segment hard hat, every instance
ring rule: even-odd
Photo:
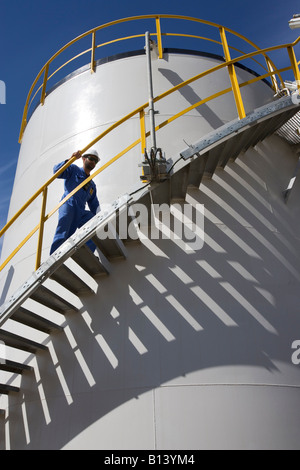
[[[98,153],[96,149],[89,149],[91,150],[87,151],[88,152],[84,154],[83,157],[89,157],[87,156],[91,155],[95,156],[98,160],[99,162],[100,160]]]

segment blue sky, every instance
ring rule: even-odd
[[[253,0],[249,2],[233,0],[214,0],[213,2],[197,0],[164,0],[148,2],[106,0],[0,0],[0,16],[1,20],[0,37],[0,55],[1,59],[0,80],[5,83],[5,92],[6,103],[0,105],[0,227],[5,226],[19,151],[18,137],[23,109],[28,91],[37,74],[50,57],[69,41],[87,31],[102,24],[122,18],[147,14],[173,14],[190,16],[214,22],[230,28],[243,35],[260,46],[265,47],[294,41],[300,33],[300,30],[290,30],[288,22],[294,13],[300,13],[299,0],[291,0],[285,3],[278,0]],[[125,28],[128,36],[131,31]],[[0,250],[3,243],[0,238]]]

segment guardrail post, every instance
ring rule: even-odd
[[[41,105],[45,105],[44,104],[46,93],[46,86],[48,78],[49,63],[47,63],[45,67],[44,78],[42,91],[41,96]]]
[[[274,69],[268,58],[268,57],[265,56],[265,58],[268,70],[272,73],[271,78],[273,89],[275,93],[278,93],[279,91],[279,89],[275,74],[273,73],[274,71]]]
[[[45,217],[45,212],[46,208],[47,196],[48,189],[46,186],[43,191],[43,196],[41,212],[40,219],[39,231],[38,240],[38,244],[36,258],[36,264],[35,268],[36,270],[40,267],[41,261],[41,257],[43,238],[44,231]]]
[[[146,148],[146,139],[145,120],[145,113],[144,109],[142,110],[141,110],[139,114],[140,120],[140,124],[141,142],[141,151],[143,155]]]
[[[95,55],[96,37],[96,33],[97,32],[93,31],[92,36],[92,43],[91,58],[91,62],[90,67],[91,73],[94,73],[95,71]]]
[[[21,125],[19,136],[18,143],[21,143],[25,128],[26,128],[27,122],[28,104],[26,103],[24,108],[23,113]]]
[[[156,25],[157,37],[158,51],[159,53],[158,58],[160,59],[164,58],[163,57],[162,40],[161,35],[160,18],[158,17],[156,17]]]
[[[238,81],[236,74],[234,64],[228,65],[228,70],[232,88],[238,113],[239,118],[242,119],[246,116],[241,94]],[[224,27],[220,27],[219,29],[225,57],[226,62],[230,61],[231,58],[228,45]]]
[[[300,73],[298,64],[293,47],[291,46],[287,47],[293,71],[297,85],[299,92],[300,90]]]

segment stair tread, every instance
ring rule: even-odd
[[[44,345],[35,342],[27,338],[22,337],[13,333],[1,329],[0,332],[0,339],[4,342],[6,346],[10,346],[19,349],[29,352],[33,352],[34,353],[38,350],[48,350],[48,348]]]
[[[9,394],[11,392],[18,392],[20,391],[19,387],[17,387],[9,385],[4,384],[0,384],[0,394]]]
[[[87,292],[93,292],[90,286],[89,286],[80,278],[69,268],[63,263],[51,276],[51,278],[73,293],[77,295]]]
[[[86,245],[83,245],[71,255],[72,259],[83,269],[89,274],[93,277],[101,275],[107,275],[108,271],[106,267],[101,262],[98,257],[96,257]]]
[[[126,250],[124,245],[122,241],[119,237],[117,232],[113,224],[108,224],[103,230],[98,232],[92,239],[96,245],[108,260],[117,259],[121,259],[119,258],[126,259]]]
[[[41,285],[31,294],[30,298],[58,312],[59,313],[64,314],[70,311],[77,311],[78,309],[54,292],[47,288],[43,285]]]
[[[22,307],[18,307],[20,308],[13,314],[11,318],[16,321],[30,327],[37,329],[46,333],[49,333],[54,330],[60,330],[64,329],[60,326]]]
[[[0,370],[6,371],[14,373],[21,373],[26,370],[30,370],[34,369],[30,366],[24,364],[9,360],[6,360],[3,362],[0,361]]]

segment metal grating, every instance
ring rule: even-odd
[[[300,112],[298,112],[276,132],[279,136],[283,138],[291,144],[300,144]]]

